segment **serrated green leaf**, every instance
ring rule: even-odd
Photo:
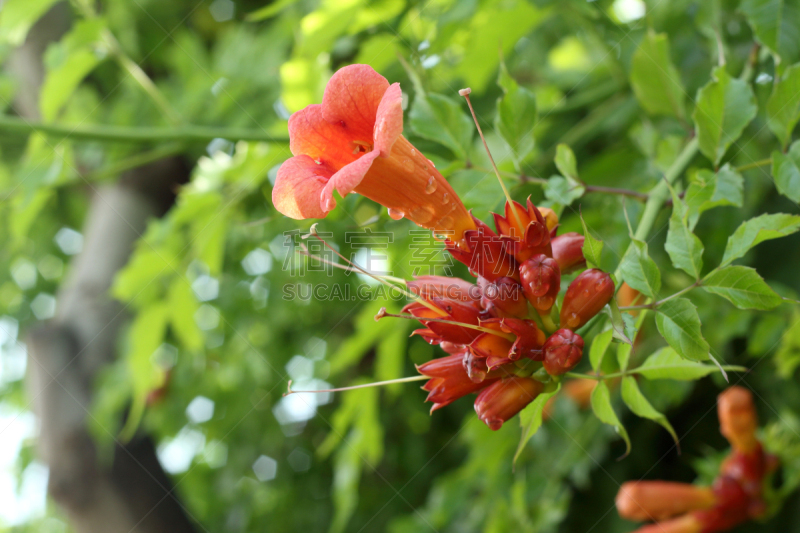
[[[626,443],[626,455],[630,452],[631,448],[630,439],[625,429],[622,425],[612,407],[609,389],[604,381],[600,381],[594,389],[591,396],[591,403],[592,409],[599,420],[606,424],[611,425]]]
[[[623,258],[620,265],[620,272],[625,282],[634,289],[653,299],[657,299],[659,291],[661,287],[661,275],[657,265],[649,256],[647,244],[641,241],[634,239],[626,254]]]
[[[443,145],[450,149],[458,159],[466,161],[470,150],[474,129],[473,121],[464,111],[458,101],[439,94],[430,93],[417,96],[409,114],[410,126],[416,135]]]
[[[772,154],[772,174],[775,181],[775,185],[779,192],[796,203],[800,203],[800,140],[792,144],[787,154],[775,150]]]
[[[650,380],[668,379],[684,381],[696,380],[718,371],[718,367],[684,359],[672,347],[665,347],[650,356],[642,365],[632,371]],[[739,370],[735,367],[726,367],[727,370]]]
[[[696,280],[700,279],[703,266],[703,261],[702,257],[704,249],[702,242],[689,228],[686,220],[681,213],[682,200],[673,194],[673,212],[670,218],[665,248],[674,266],[684,271]]]
[[[562,143],[557,145],[555,160],[554,159],[555,164],[562,176],[570,180],[578,181],[577,164],[576,158],[572,150],[568,145]]]
[[[592,368],[596,373],[601,368],[602,360],[612,341],[613,335],[613,329],[609,329],[599,334],[593,339],[589,352],[589,357]]]
[[[711,272],[702,282],[703,289],[711,293],[719,295],[728,300],[741,309],[753,309],[766,310],[774,308],[782,303],[781,297],[772,290],[754,269],[743,266],[729,266]]]
[[[784,237],[800,230],[800,215],[778,214],[765,214],[742,223],[728,240],[722,261],[720,266],[726,266],[734,260],[743,256],[751,249],[763,241]]]
[[[497,101],[497,112],[495,118],[495,126],[498,133],[507,143],[511,149],[515,163],[518,169],[521,161],[532,152],[534,145],[533,128],[536,123],[537,113],[535,95],[529,90],[518,85],[508,72],[504,63],[501,63],[498,83],[505,93]]]
[[[743,203],[743,189],[744,181],[741,175],[732,168],[728,163],[715,172],[705,169],[695,172],[691,177],[691,182],[686,192],[684,199],[688,208],[687,228],[693,230],[702,213],[717,206],[732,206],[741,207]]]
[[[632,58],[631,71],[631,85],[640,103],[645,110],[654,115],[670,115],[683,120],[685,114],[684,102],[685,92],[681,83],[680,75],[671,60],[669,50],[669,43],[667,35],[648,32],[642,40]]]
[[[570,205],[576,200],[582,197],[585,192],[585,188],[579,183],[561,176],[556,175],[550,177],[544,187],[544,193],[547,199],[553,202],[566,206]]]
[[[772,94],[766,104],[767,123],[769,127],[778,138],[785,149],[791,139],[791,135],[800,117],[800,64],[795,64],[786,69],[780,79],[775,85]]]
[[[560,382],[554,391],[542,393],[536,397],[536,399],[523,409],[520,413],[520,424],[522,429],[522,433],[513,460],[514,464],[530,439],[538,430],[541,426],[542,422],[544,408],[551,397],[555,396],[561,389]]]
[[[701,322],[695,306],[686,298],[676,298],[665,302],[657,308],[656,323],[658,330],[670,346],[685,358],[695,361],[709,360],[709,345],[703,337],[701,330]]]
[[[717,166],[729,146],[739,138],[745,128],[755,116],[757,112],[757,106],[754,94],[749,84],[742,80],[731,78],[723,65],[713,71],[711,81],[698,91],[695,109],[692,116],[695,121],[700,151]]]
[[[800,7],[796,0],[743,0],[739,8],[743,12],[754,31],[758,41],[779,57],[779,61],[788,63],[797,59],[800,52]]]
[[[640,417],[652,420],[659,424],[669,432],[676,444],[679,442],[677,435],[666,417],[655,409],[641,392],[634,377],[628,376],[623,378],[621,386],[621,395],[623,400],[633,413]]]
[[[581,221],[584,232],[584,243],[582,250],[585,259],[586,259],[588,268],[599,268],[603,246],[603,241],[596,238],[591,234],[581,214]]]

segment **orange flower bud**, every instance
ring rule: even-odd
[[[609,275],[598,269],[592,269],[582,272],[568,287],[560,313],[561,326],[574,330],[582,326],[598,313],[611,299],[614,294],[614,284]]]
[[[454,242],[450,240],[445,241],[445,247],[455,259],[468,266],[470,270],[476,277],[480,276],[492,281],[502,277],[511,277],[518,280],[517,267],[515,259],[506,249],[503,238],[494,233],[487,225],[478,219],[473,219],[477,229],[465,231],[463,240]]]
[[[582,249],[584,242],[584,236],[574,232],[569,232],[554,238],[551,243],[553,256],[557,263],[562,273],[567,273],[581,267],[585,266],[586,262]]]
[[[504,423],[518,413],[542,392],[544,385],[540,382],[534,379],[513,376],[493,383],[479,394],[474,405],[478,417],[492,430],[499,430]]]
[[[757,415],[753,404],[752,395],[747,389],[737,386],[731,386],[718,396],[718,415],[720,423],[720,431],[730,443],[734,450],[742,452],[746,454],[756,449],[758,442],[755,435],[758,424]]]
[[[561,274],[558,264],[554,259],[541,254],[537,254],[528,259],[521,264],[519,270],[523,290],[528,301],[540,312],[546,312],[552,307],[560,290]]]
[[[666,521],[660,522],[642,527],[632,533],[709,533],[716,530],[708,530],[704,529],[704,525],[700,521],[694,514],[689,514]]]
[[[561,375],[575,367],[581,360],[584,343],[582,337],[567,329],[560,329],[548,338],[544,344],[543,348],[544,352],[544,367],[549,375]]]
[[[619,515],[626,519],[639,521],[654,520],[661,520],[691,511],[710,508],[715,504],[716,499],[713,491],[708,487],[700,487],[690,484],[660,481],[636,481],[624,483],[620,488],[615,501]]]

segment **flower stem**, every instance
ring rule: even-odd
[[[186,125],[178,127],[150,127],[99,125],[71,125],[36,122],[0,114],[0,134],[5,133],[26,135],[37,131],[51,138],[107,142],[137,143],[185,142],[206,143],[216,138],[221,138],[235,141],[239,140],[284,143],[288,143],[288,137],[271,135],[264,132],[248,129],[214,127],[194,125]]]
[[[690,140],[672,164],[667,170],[664,175],[664,179],[657,184],[649,195],[641,218],[634,235],[634,239],[639,240],[646,240],[665,201],[669,195],[669,185],[675,182],[682,173],[685,168],[698,152],[698,139],[696,137]],[[619,266],[615,272],[614,277],[618,279],[620,275],[620,270]],[[620,256],[624,258],[633,245],[632,241],[625,253]]]
[[[669,296],[657,301],[648,304],[620,307],[619,310],[632,310],[651,309],[655,309],[662,304],[668,301],[678,297],[701,285],[701,279],[691,285]]]
[[[327,389],[304,391],[296,391],[291,389],[292,380],[288,380],[287,392],[283,394],[284,397],[292,394],[301,393],[317,393],[336,392],[383,386],[393,384],[420,381],[431,379],[427,376],[423,375],[417,375],[419,376],[414,376],[364,384],[346,387]]]
[[[738,172],[751,169],[758,168],[762,166],[767,166],[772,164],[772,158],[767,158],[737,167],[736,166],[734,170]]]

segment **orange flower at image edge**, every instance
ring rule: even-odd
[[[461,241],[464,231],[475,228],[475,223],[449,184],[429,160],[411,145],[402,135],[403,125],[402,96],[399,84],[391,84],[368,65],[350,65],[339,70],[333,75],[325,89],[322,104],[313,104],[292,115],[289,120],[290,148],[294,156],[280,166],[272,195],[273,203],[281,213],[294,219],[323,218],[335,207],[334,189],[343,197],[352,192],[357,192],[388,208],[391,218],[406,217],[415,223],[438,233],[451,233],[455,241]]]

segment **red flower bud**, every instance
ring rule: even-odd
[[[468,375],[464,368],[464,357],[461,353],[432,360],[416,368],[420,373],[431,378],[422,388],[430,393],[425,401],[430,401],[434,404],[431,409],[432,412],[451,403],[456,400],[470,393],[476,392],[494,382],[496,378],[485,380],[481,382],[474,382]]]
[[[544,352],[544,367],[550,375],[561,375],[575,367],[581,360],[584,345],[584,341],[581,336],[568,329],[560,329],[548,338],[544,344],[543,348]]]
[[[753,404],[752,395],[747,389],[737,386],[731,386],[718,396],[718,415],[720,423],[720,431],[730,443],[734,450],[749,453],[759,445],[755,434],[758,424],[757,415]]]
[[[656,520],[663,520],[686,512],[709,508],[715,504],[716,499],[712,490],[707,487],[700,487],[690,484],[661,481],[637,481],[624,483],[620,488],[615,501],[619,515],[625,519],[637,521]]]
[[[584,242],[584,236],[574,232],[569,232],[554,238],[551,243],[553,256],[557,263],[562,273],[567,273],[578,268],[585,266],[586,262],[583,253],[582,249]]]
[[[529,302],[540,312],[546,312],[552,307],[560,290],[561,273],[556,261],[542,254],[537,254],[523,262],[520,266],[520,277],[524,293]]]
[[[492,282],[479,280],[482,294],[481,303],[483,308],[489,310],[494,314],[501,317],[523,317],[527,315],[528,311],[527,300],[526,300],[521,286],[515,279],[508,277],[501,277]]]
[[[594,316],[610,301],[614,294],[614,284],[609,275],[598,269],[592,269],[582,272],[568,287],[560,313],[561,326],[574,330],[585,324]]]
[[[497,430],[501,428],[504,422],[510,419],[536,398],[543,391],[543,383],[533,379],[513,376],[494,382],[480,393],[474,403],[475,410],[479,418],[492,430]]]

